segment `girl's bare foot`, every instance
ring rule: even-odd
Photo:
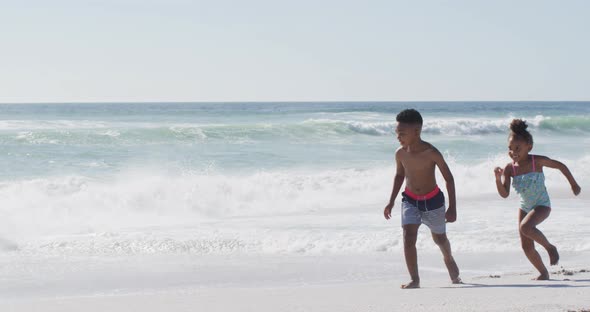
[[[401,288],[404,289],[409,289],[420,288],[419,281],[415,281],[413,280],[408,283],[404,285],[401,285]]]
[[[559,254],[556,247],[552,245],[551,246],[549,249],[547,249],[550,259],[550,265],[554,265],[558,264],[559,260]]]
[[[460,277],[457,276],[456,278],[452,279],[452,284],[463,284],[463,283]]]

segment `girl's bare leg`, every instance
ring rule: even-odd
[[[544,206],[539,206],[527,214],[524,215],[520,221],[520,232],[529,238],[533,240],[543,246],[547,251],[549,255],[551,265],[556,265],[559,260],[559,255],[556,247],[549,242],[545,236],[536,226],[544,221],[549,215],[551,211],[551,208]]]
[[[549,274],[539,254],[536,250],[534,245],[535,241],[532,237],[537,238],[539,244],[546,246],[552,246],[545,237],[536,227],[536,225],[543,221],[549,215],[548,212],[544,213],[535,214],[536,210],[531,211],[528,214],[519,209],[519,231],[522,249],[529,260],[540,273],[540,275],[535,279],[540,280],[549,280]],[[539,211],[543,212],[543,210]]]

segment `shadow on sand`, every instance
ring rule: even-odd
[[[561,284],[563,283],[555,284],[539,284],[535,283],[525,284],[492,284],[470,283],[464,283],[458,287],[443,287],[446,288],[458,288],[456,289],[465,288],[585,288],[590,287],[590,285],[581,285]],[[590,280],[572,280],[567,281],[570,282],[590,282]],[[549,282],[553,281],[554,282],[563,282],[560,280],[549,280]]]

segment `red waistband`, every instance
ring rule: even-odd
[[[432,198],[437,195],[440,191],[440,190],[438,186],[435,186],[435,187],[432,191],[428,193],[423,195],[419,195],[415,194],[412,192],[406,187],[404,192],[411,198],[415,200],[428,200]]]

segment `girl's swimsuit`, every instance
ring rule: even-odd
[[[535,159],[533,154],[532,157],[532,163],[533,171],[526,174],[516,175],[516,166],[512,166],[513,169],[514,179],[512,184],[515,190],[521,197],[521,205],[520,209],[527,213],[531,211],[538,206],[542,206],[551,207],[550,199],[545,186],[545,178],[543,172],[536,172]]]

